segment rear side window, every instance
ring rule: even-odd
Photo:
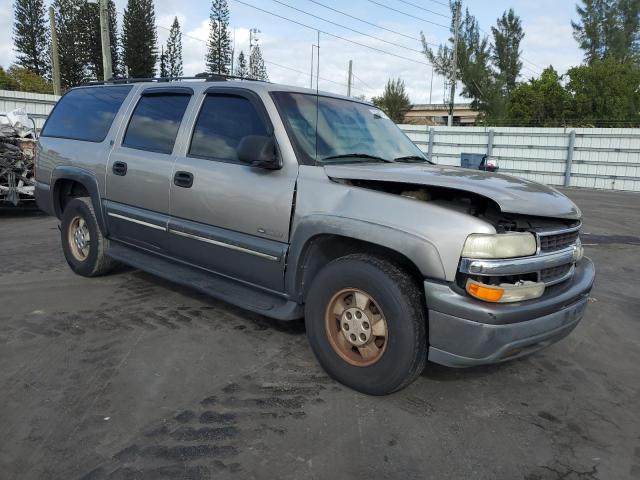
[[[43,130],[41,135],[47,137],[56,137],[95,142],[102,142],[106,136],[118,111],[133,86],[120,86],[81,88],[70,91],[61,98],[50,115]]]
[[[143,150],[167,154],[171,154],[181,122],[191,96],[183,94],[170,94],[145,95],[141,97],[131,117],[123,142],[123,146]]]
[[[236,150],[240,142],[245,136],[254,135],[268,135],[266,126],[252,103],[242,96],[209,94],[205,99],[198,117],[194,130],[188,155],[230,162],[237,162],[237,155]]]

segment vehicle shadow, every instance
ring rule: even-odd
[[[207,295],[191,288],[183,286],[129,266],[123,265],[114,272],[115,275],[122,274],[129,274],[140,280],[146,281],[155,286],[166,289],[184,296],[195,301],[205,304],[216,309],[222,309],[231,314],[253,323],[255,328],[261,330],[271,329],[291,335],[305,335],[305,330],[304,319],[284,321],[273,319],[235,306]]]
[[[26,218],[43,217],[47,217],[47,214],[40,210],[34,205],[20,205],[16,207],[0,205],[0,219],[5,218],[16,218],[21,217]]]
[[[499,373],[504,370],[506,364],[502,363],[489,365],[483,365],[465,368],[456,368],[448,367],[430,362],[428,362],[421,376],[436,381],[465,381],[469,379],[475,379],[494,375]],[[518,361],[518,358],[511,361]]]

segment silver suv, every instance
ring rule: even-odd
[[[567,336],[582,318],[594,278],[594,264],[584,257],[579,237],[581,212],[568,198],[550,187],[504,175],[434,165],[382,112],[370,104],[340,96],[274,84],[216,78],[196,81],[121,83],[88,86],[70,90],[57,104],[43,129],[38,148],[36,196],[41,209],[61,219],[61,240],[65,256],[73,272],[89,277],[108,273],[118,261],[186,285],[235,305],[280,320],[305,318],[307,335],[318,361],[334,379],[368,394],[386,394],[402,388],[418,376],[428,360],[448,366],[462,367],[499,362],[527,354]]]

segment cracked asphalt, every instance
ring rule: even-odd
[[[56,219],[34,212],[0,212],[0,479],[311,479],[403,478],[574,480],[640,478],[640,271],[640,194],[567,190],[585,213],[583,242],[597,269],[595,289],[584,320],[568,338],[534,355],[497,366],[458,370],[429,365],[423,375],[405,390],[386,397],[367,397],[329,380],[316,363],[306,341],[302,322],[280,323],[237,309],[141,272],[126,269],[105,277],[88,279],[72,275],[62,256]]]

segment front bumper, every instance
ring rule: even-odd
[[[563,338],[575,328],[584,314],[595,275],[594,264],[587,258],[583,258],[576,266],[574,275],[570,280],[549,288],[541,298],[509,304],[494,304],[479,301],[455,290],[451,285],[428,281],[424,283],[427,304],[429,311],[429,360],[446,366],[463,367],[500,362],[522,356],[547,346]]]

